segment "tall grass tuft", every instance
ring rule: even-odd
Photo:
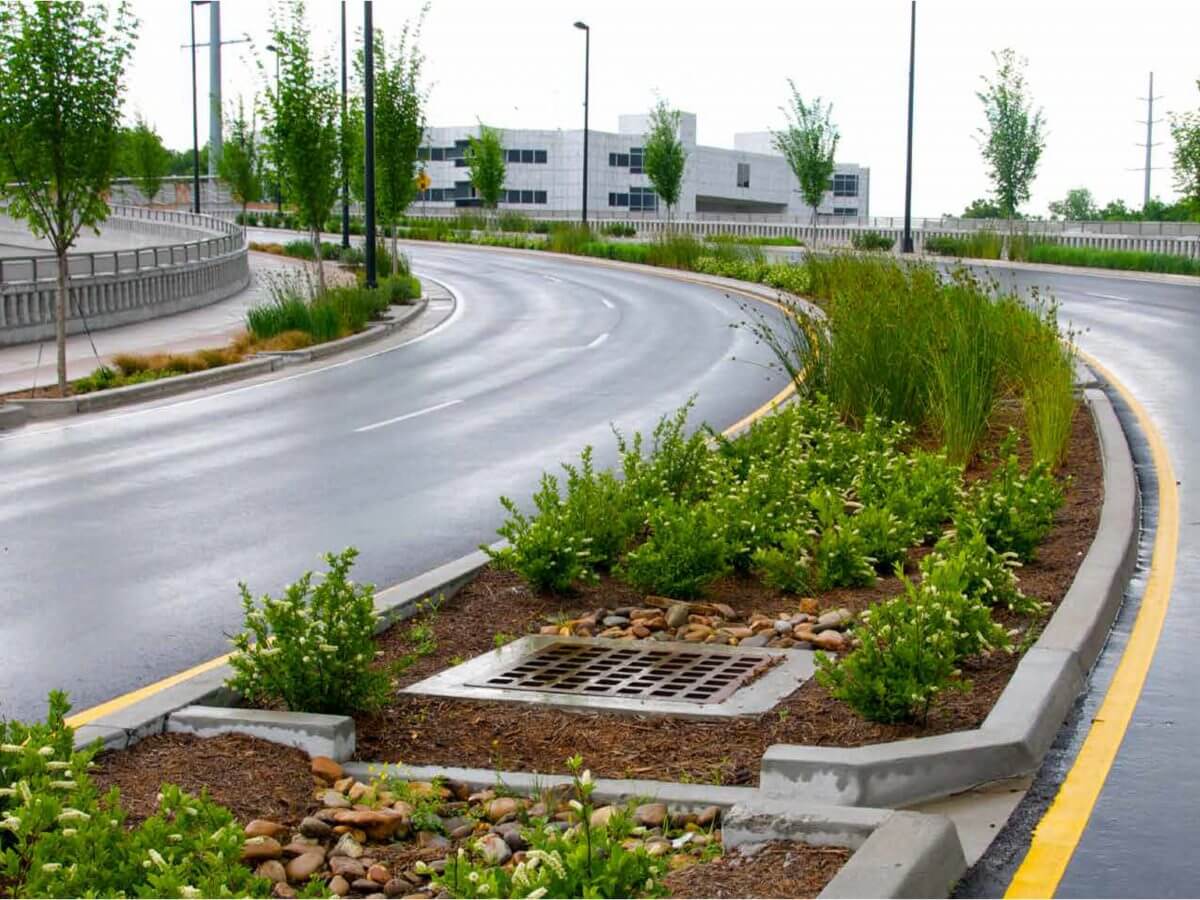
[[[547,241],[547,249],[553,252],[573,254],[581,254],[585,245],[595,241],[595,237],[588,225],[561,223],[555,223],[549,231]]]

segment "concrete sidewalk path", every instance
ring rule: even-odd
[[[72,335],[67,337],[67,366],[69,379],[86,376],[102,364],[110,364],[113,356],[123,353],[185,352],[224,345],[244,329],[245,314],[248,308],[268,298],[264,276],[269,273],[295,269],[303,264],[298,261],[253,251],[250,255],[251,282],[245,289],[222,301],[182,313],[99,331]],[[30,343],[0,348],[0,395],[30,388],[32,384],[45,385],[55,382],[55,343],[51,340],[41,343]]]

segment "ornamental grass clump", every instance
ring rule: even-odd
[[[184,897],[271,896],[271,881],[254,876],[240,861],[245,835],[231,813],[203,795],[192,797],[171,784],[162,785],[157,813],[130,829],[116,788],[102,795],[88,773],[101,744],[74,751],[74,730],[64,722],[70,706],[63,692],[51,692],[45,723],[0,722],[0,893],[21,897]]]
[[[284,703],[289,710],[319,713],[346,713],[377,708],[387,697],[390,685],[388,675],[371,667],[374,657],[374,586],[355,584],[348,576],[359,551],[351,547],[340,553],[323,556],[330,570],[322,575],[306,572],[277,599],[265,594],[257,604],[244,583],[239,585],[244,613],[244,630],[232,639],[235,650],[229,661],[234,673],[227,686],[250,700],[261,704]]]

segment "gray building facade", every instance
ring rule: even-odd
[[[783,156],[774,150],[769,132],[737,134],[734,149],[703,146],[696,143],[696,115],[684,112],[679,133],[688,153],[677,216],[734,214],[806,219],[812,212],[800,196],[796,180]],[[500,129],[506,156],[506,182],[499,207],[538,215],[578,217],[582,204],[583,130]],[[664,212],[643,167],[643,147],[648,117],[644,115],[619,116],[617,132],[588,131],[588,215],[595,218],[640,217]],[[418,195],[417,204],[430,212],[480,205],[465,165],[469,137],[478,135],[478,126],[428,128],[419,157],[430,179],[430,188]],[[840,162],[817,213],[828,216],[869,216],[869,168]]]

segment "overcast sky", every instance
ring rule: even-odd
[[[500,127],[581,128],[584,34],[571,26],[579,18],[591,25],[591,127],[614,131],[618,114],[645,111],[659,93],[673,105],[697,114],[699,143],[730,148],[734,133],[779,127],[791,77],[804,96],[830,99],[842,137],[837,158],[871,167],[871,212],[877,216],[903,213],[909,3],[905,0],[854,1],[663,0],[432,0],[422,41],[431,91],[427,117],[431,125],[473,124],[477,118]],[[1147,78],[1154,71],[1157,119],[1153,194],[1174,199],[1166,112],[1200,108],[1200,1],[1148,0],[1121,2],[918,0],[913,213],[922,217],[958,212],[990,188],[974,135],[983,118],[977,92],[982,74],[992,71],[991,51],[1010,46],[1029,59],[1029,87],[1048,124],[1047,145],[1026,211],[1040,213],[1074,186],[1088,186],[1101,203],[1116,198],[1141,206],[1145,131]],[[188,3],[177,0],[133,0],[141,34],[129,76],[128,111],[142,111],[173,148],[191,143],[190,72],[188,64]],[[273,72],[268,45],[272,4],[258,0],[225,0],[221,16],[225,40],[249,36],[254,43],[229,45],[223,51],[225,100],[263,90],[256,57]],[[337,51],[340,2],[310,2],[308,12],[318,50]],[[418,0],[381,0],[374,4],[375,26],[392,32],[419,10]],[[202,117],[207,104],[208,58],[204,49],[197,55]],[[363,2],[346,3],[352,36],[361,28]],[[197,41],[208,40],[208,9],[197,8]]]

